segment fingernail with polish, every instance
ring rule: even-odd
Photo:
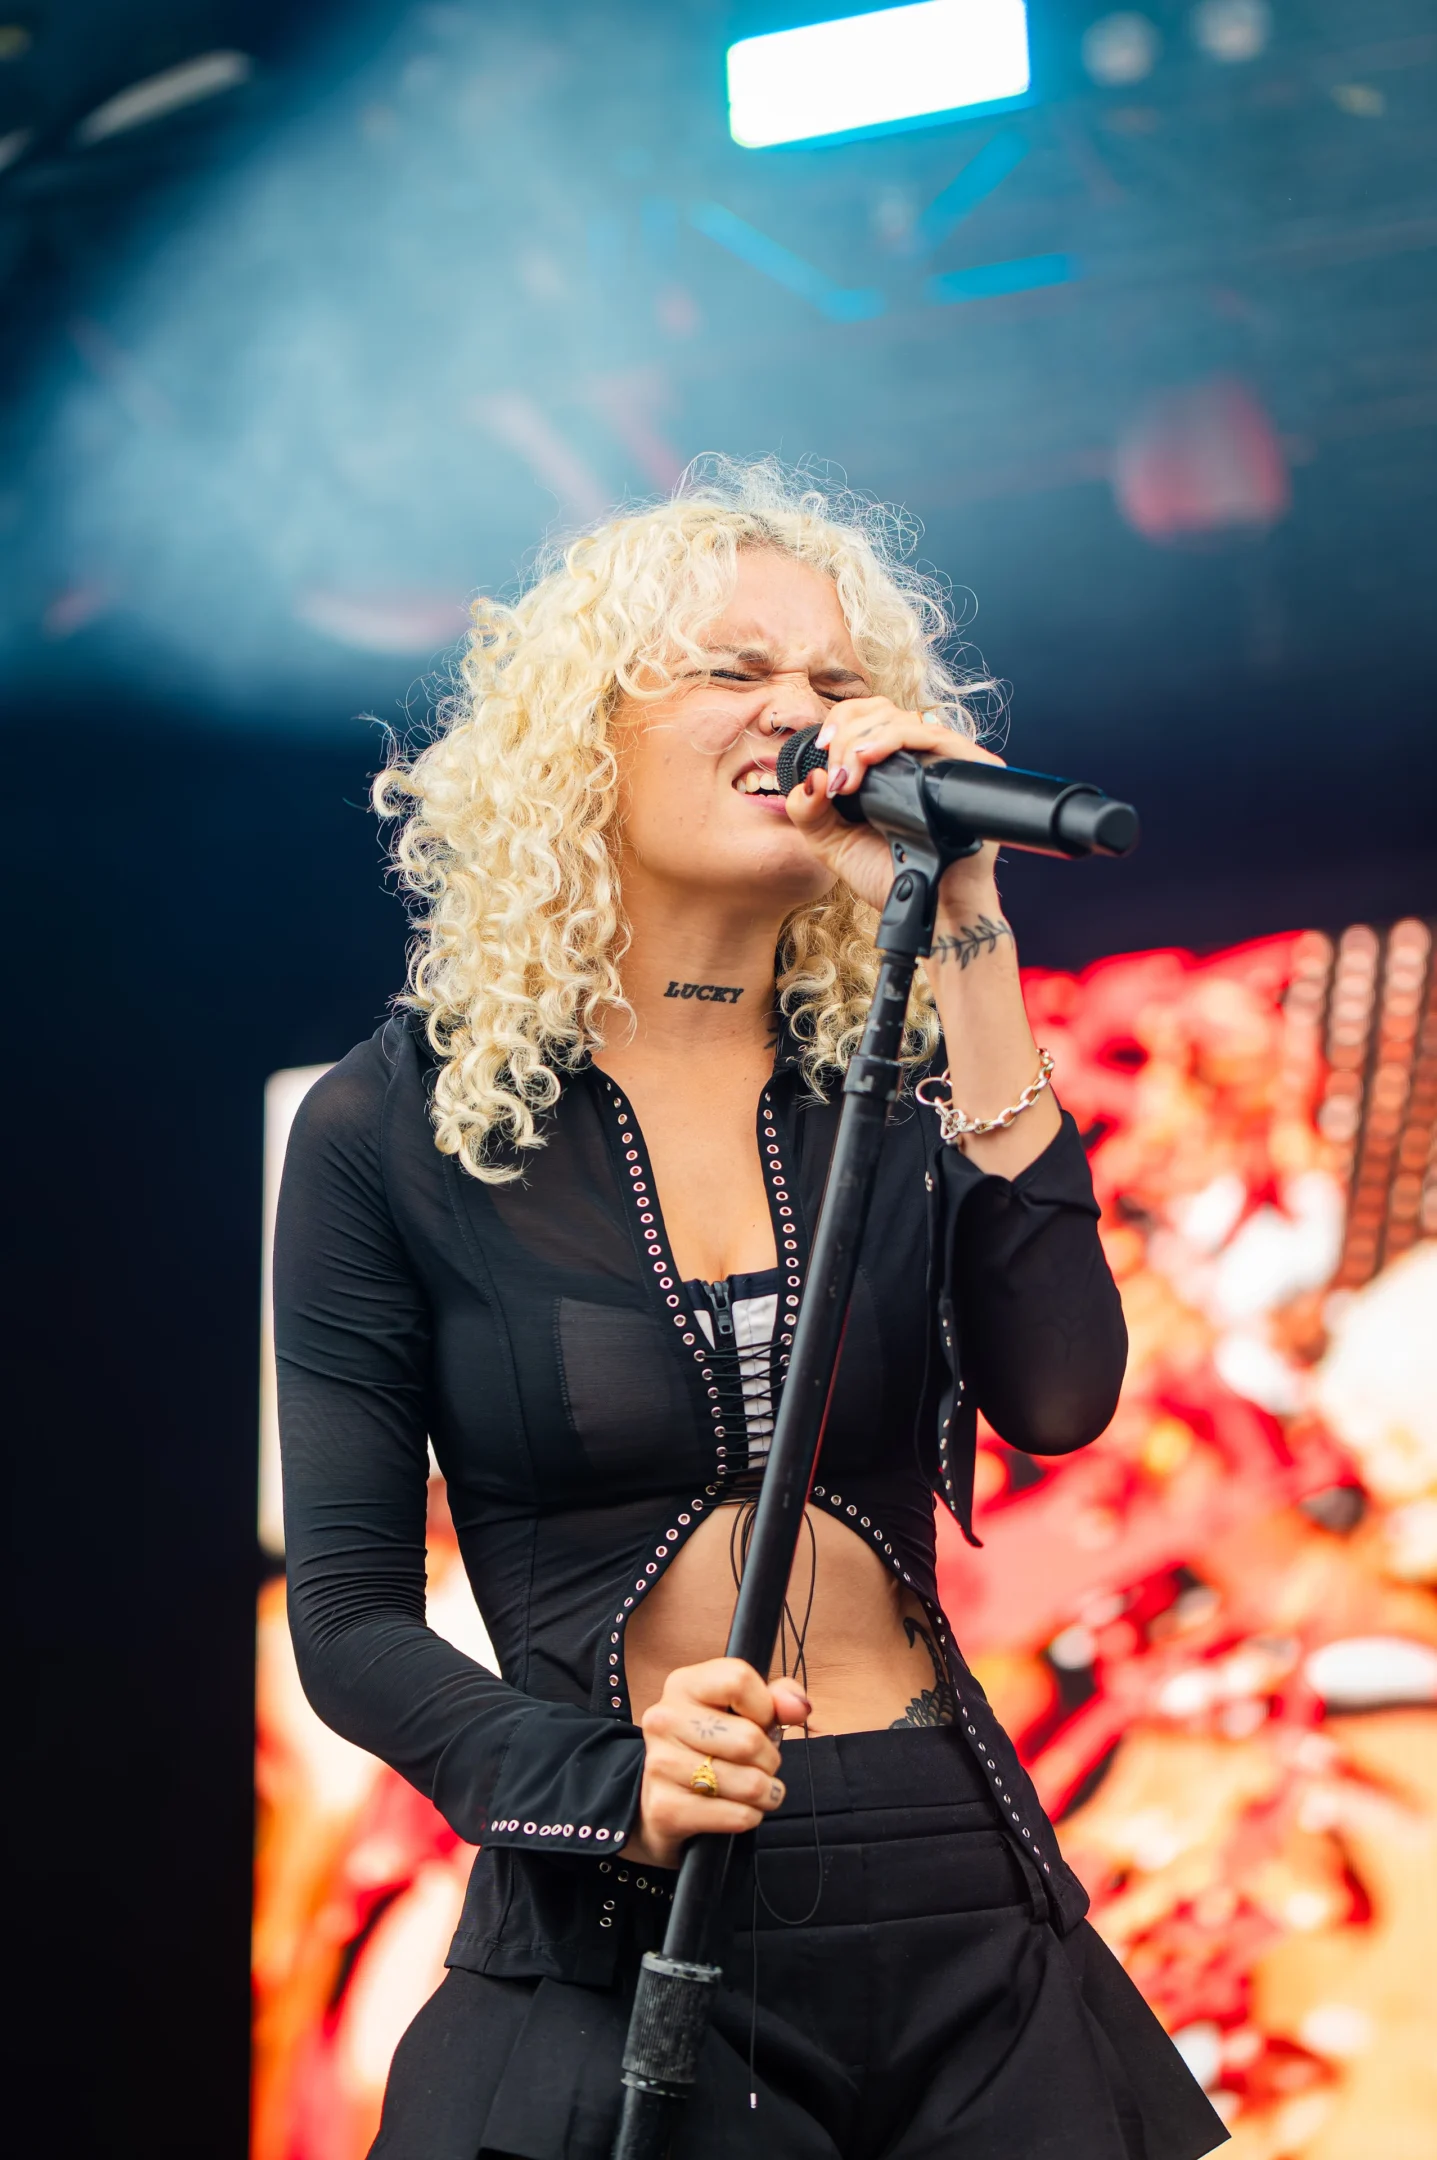
[[[807,798],[812,799],[818,783],[818,775],[816,771],[810,771],[805,776],[802,782],[802,790]]]
[[[828,774],[827,793],[830,798],[839,793],[848,781],[849,775],[847,766],[841,766]]]
[[[835,729],[834,724],[830,721],[822,725],[816,738],[816,746],[821,749],[826,749],[831,746],[834,737]]]

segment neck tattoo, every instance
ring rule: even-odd
[[[727,986],[710,983],[678,982],[671,979],[664,994],[668,998],[696,999],[701,1002],[711,1002],[736,1004],[743,994],[743,986]]]
[[[974,924],[960,924],[955,934],[940,934],[934,938],[933,957],[940,963],[954,961],[965,970],[977,956],[994,953],[1000,938],[1012,939],[1013,934],[1009,925],[1001,918],[993,919],[982,913]]]

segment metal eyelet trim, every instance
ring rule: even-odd
[[[642,1158],[637,1125],[626,1102],[606,1076],[601,1076],[618,1126],[622,1157],[630,1179],[643,1245],[664,1300],[699,1368],[712,1423],[718,1480],[727,1476],[727,1433],[710,1362],[710,1346],[681,1308],[676,1272],[664,1247],[650,1183]],[[613,1619],[609,1657],[610,1707],[621,1714],[627,1707],[621,1676],[623,1631],[636,1600],[654,1586],[704,1512],[706,1498],[695,1495],[668,1530]],[[765,1167],[775,1204],[781,1209],[785,1228],[780,1266],[787,1269],[790,1292],[802,1290],[796,1239],[791,1233],[792,1211],[770,1098],[766,1090],[762,1100]],[[704,1488],[709,1501],[718,1496],[720,1482]],[[792,1344],[791,1331],[779,1337],[783,1347]],[[790,1293],[786,1304],[795,1308],[799,1299]]]
[[[781,1351],[789,1350],[803,1284],[790,1193],[787,1188],[771,1098],[766,1089],[761,1099],[763,1155],[779,1226],[780,1267],[788,1275],[781,1310],[782,1332],[778,1338]],[[620,1139],[646,1251],[670,1309],[682,1304],[674,1289],[675,1273],[659,1234],[653,1199],[637,1143],[637,1128],[623,1099],[605,1076],[604,1084],[620,1128]],[[710,1347],[680,1310],[672,1314],[699,1366],[713,1423],[718,1483],[704,1488],[710,1501],[717,1496],[726,1475],[727,1437],[708,1359]],[[619,1680],[622,1633],[636,1597],[642,1596],[663,1571],[654,1563],[669,1561],[685,1539],[671,1530],[619,1611],[615,1616],[609,1665],[614,1689],[610,1705],[620,1712],[626,1707]],[[897,1575],[911,1587],[912,1577],[878,1524],[858,1515],[856,1506],[816,1482],[812,1493],[866,1532]],[[946,1499],[957,1512],[957,1497],[949,1453],[952,1411],[944,1416],[939,1443],[939,1469]],[[1042,1853],[1011,1804],[1011,1795],[1003,1792],[1003,1775],[993,1758],[983,1755],[998,1795],[1007,1803],[1011,1817],[1039,1860]],[[678,1519],[679,1528],[688,1535],[705,1501],[696,1496]],[[953,1398],[955,1408],[963,1400],[964,1380],[956,1377]],[[953,1347],[952,1331],[944,1324],[944,1342],[951,1355]],[[964,1730],[976,1741],[976,1728],[964,1719]],[[956,1688],[955,1701],[960,1712],[967,1708]],[[1044,1873],[1051,1873],[1050,1863],[1042,1861]],[[609,1834],[601,1829],[593,1834],[602,1839]],[[614,1833],[615,1842],[622,1843],[622,1833]],[[925,1180],[932,1190],[931,1171]],[[577,1834],[588,1835],[587,1825]]]
[[[545,1838],[558,1837],[583,1840],[591,1837],[600,1842],[610,1841],[617,1846],[623,1843],[626,1832],[589,1824],[557,1823],[540,1825],[533,1821],[521,1821],[517,1818],[493,1820],[487,1827],[490,1834],[520,1834],[526,1837]]]
[[[600,1076],[618,1127],[623,1162],[627,1170],[644,1247],[676,1326],[700,1368],[716,1443],[726,1443],[728,1437],[709,1360],[710,1347],[690,1315],[683,1313],[674,1266],[664,1246],[650,1182],[642,1156],[638,1126],[627,1103],[607,1076]],[[779,1349],[791,1349],[793,1327],[801,1297],[802,1277],[794,1226],[794,1201],[788,1188],[771,1095],[766,1089],[761,1098],[762,1160],[779,1223],[780,1267],[786,1274]],[[727,1446],[716,1444],[715,1457],[721,1477],[727,1474]]]
[[[855,1505],[816,1481],[811,1494],[847,1519],[857,1518],[858,1527],[869,1532],[874,1545],[905,1583],[912,1583],[911,1573],[903,1568],[900,1559],[878,1525],[869,1516],[857,1516]],[[1023,1826],[1019,1814],[1012,1810],[1012,1795],[1004,1790],[1004,1773],[991,1756],[987,1755],[974,1724],[969,1719],[962,1691],[954,1684],[954,1702],[964,1731],[975,1744],[975,1751],[991,1773],[996,1795],[1006,1803],[1013,1821],[1030,1844],[1035,1858],[1041,1859],[1041,1849],[1034,1840],[1030,1829]],[[938,1617],[938,1630],[946,1651],[951,1648],[946,1618],[940,1613]],[[1049,1863],[1043,1861],[1044,1871],[1050,1872]]]

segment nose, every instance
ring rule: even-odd
[[[825,717],[827,707],[804,675],[775,679],[772,683],[768,699],[760,718],[760,729],[769,737],[786,736]]]

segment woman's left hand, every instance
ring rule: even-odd
[[[882,909],[892,883],[893,869],[888,843],[866,824],[848,824],[834,806],[833,796],[856,793],[867,770],[900,749],[997,765],[1004,761],[943,725],[938,717],[902,710],[886,698],[846,699],[827,719],[818,742],[828,750],[828,772],[817,771],[785,798],[789,817],[830,870],[873,907]],[[977,896],[992,893],[997,847],[986,843],[981,850],[949,867],[942,884],[945,903],[970,890]]]

